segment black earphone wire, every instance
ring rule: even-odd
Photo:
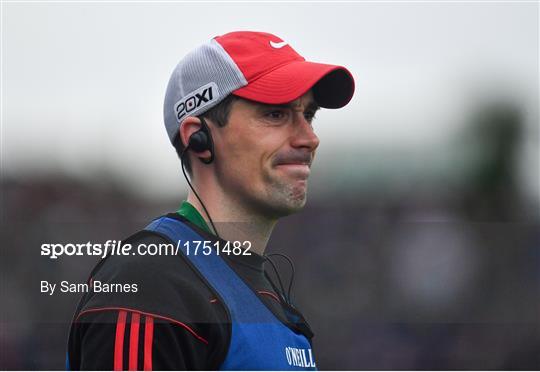
[[[181,166],[183,174],[189,186],[201,204],[210,222],[214,232],[216,236],[220,239],[221,239],[220,235],[219,235],[217,230],[204,204],[192,185],[186,173],[184,163],[184,157],[190,147],[189,144],[188,145],[182,152],[180,158],[181,162]]]
[[[284,287],[277,269],[275,264],[269,257],[265,255],[264,257],[265,261],[268,261],[271,265],[276,276],[281,289],[281,291],[277,291],[275,287],[269,277],[267,273],[265,272],[266,277],[267,277],[272,285],[276,291],[281,293],[281,295],[286,302],[288,302],[285,292]]]
[[[281,291],[286,301],[289,305],[294,307],[291,300],[291,292],[294,280],[295,269],[292,260],[287,256],[283,254],[279,253],[273,253],[264,255],[265,261],[271,262],[270,263],[278,280],[279,284],[281,288]],[[270,256],[279,256],[285,258],[291,266],[291,278],[289,284],[287,293],[285,295],[285,290],[279,274],[275,264],[270,258]],[[276,289],[274,285],[268,276],[265,271],[265,274],[276,291]]]
[[[293,285],[294,281],[295,271],[294,265],[291,259],[291,258],[284,254],[278,253],[271,253],[266,256],[279,256],[285,258],[288,262],[291,268],[291,276],[288,288],[287,295],[288,302],[292,305],[291,298],[291,292]]]

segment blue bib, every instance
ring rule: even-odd
[[[231,319],[231,338],[228,351],[224,361],[220,367],[221,370],[316,370],[315,362],[310,343],[303,334],[295,332],[280,321],[262,302],[252,290],[212,248],[211,254],[205,255],[200,249],[197,254],[187,254],[185,242],[202,241],[206,239],[185,224],[175,219],[168,217],[160,217],[149,224],[145,229],[163,234],[172,241],[177,243],[185,256],[219,295],[227,309]],[[191,247],[196,246],[192,242]]]

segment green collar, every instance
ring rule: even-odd
[[[209,233],[212,233],[208,226],[206,222],[196,208],[187,201],[183,201],[177,213],[187,219],[192,223]]]

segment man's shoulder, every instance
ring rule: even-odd
[[[98,263],[92,272],[91,277],[101,277],[106,279],[121,278],[126,279],[135,276],[155,281],[181,281],[185,279],[192,281],[196,272],[188,263],[181,251],[177,246],[177,242],[173,241],[166,235],[152,230],[142,229],[116,243],[114,249],[109,250],[107,257]],[[193,227],[189,221],[175,213],[170,213],[154,220],[166,217],[177,221],[191,228]]]
[[[92,289],[84,298],[79,313],[95,309],[118,308],[128,309],[157,314],[175,319],[180,315],[184,320],[188,316],[192,322],[202,321],[207,322],[209,316],[215,316],[215,308],[211,301],[216,295],[214,289],[209,287],[199,274],[188,262],[185,256],[180,252],[176,250],[176,244],[165,236],[155,232],[146,230],[141,230],[123,240],[121,245],[130,247],[129,254],[113,254],[100,261],[92,272],[89,280],[92,285]]]

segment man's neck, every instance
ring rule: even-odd
[[[218,234],[223,239],[229,241],[249,241],[251,245],[251,250],[259,255],[263,255],[273,229],[277,221],[275,220],[269,220],[243,208],[240,204],[233,201],[227,198],[205,195],[201,197],[208,212],[214,224]],[[213,229],[209,219],[201,204],[194,194],[191,191],[188,196],[187,201],[197,209],[208,225]]]

